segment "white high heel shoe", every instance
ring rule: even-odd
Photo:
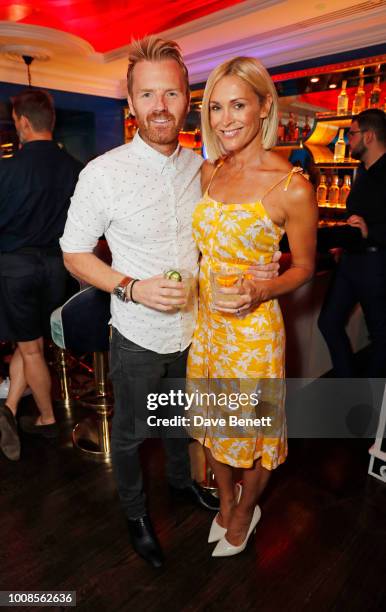
[[[220,515],[217,513],[212,522],[208,538],[208,543],[213,543],[218,541],[225,536],[227,529],[219,525],[216,518]],[[238,491],[236,502],[237,505],[240,500],[242,492],[242,485],[239,483],[237,483]]]
[[[250,525],[245,539],[241,545],[235,546],[231,544],[226,540],[226,536],[224,535],[217,544],[212,554],[213,557],[219,557],[232,556],[237,554],[243,551],[246,547],[251,533],[255,531],[256,526],[259,521],[261,517],[261,511],[260,506],[256,505]]]

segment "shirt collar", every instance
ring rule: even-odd
[[[181,151],[181,147],[179,144],[173,154],[169,156],[164,155],[146,143],[140,136],[138,131],[137,131],[132,141],[131,146],[136,155],[153,163],[160,169],[161,173],[168,168],[176,168]]]
[[[383,170],[386,165],[386,153],[384,153],[378,160],[369,167],[368,171],[374,171]]]
[[[54,146],[56,147],[58,146],[56,142],[55,141],[51,139],[52,140],[35,140],[27,142],[22,145],[21,150],[30,148],[50,147]]]

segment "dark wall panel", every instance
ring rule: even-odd
[[[123,144],[123,108],[127,101],[108,98],[47,89],[53,96],[57,113],[57,124],[55,132],[55,139],[63,143],[66,148],[70,153],[84,162],[86,162],[108,150]],[[0,86],[0,130],[13,130],[13,123],[11,117],[10,97],[26,88],[22,85],[2,82]]]

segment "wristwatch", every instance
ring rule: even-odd
[[[134,279],[130,277],[124,277],[117,286],[113,289],[112,294],[116,296],[120,301],[126,302],[130,301],[127,296],[126,293],[126,288]]]

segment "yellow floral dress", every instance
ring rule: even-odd
[[[193,234],[201,253],[199,284],[199,309],[198,320],[188,358],[187,376],[189,389],[203,390],[212,391],[217,387],[217,391],[232,390],[261,393],[262,387],[266,396],[258,407],[243,407],[241,416],[272,416],[271,427],[219,428],[213,425],[198,429],[192,428],[190,434],[211,450],[214,457],[219,461],[233,466],[245,468],[252,467],[254,460],[261,457],[263,467],[272,470],[285,461],[287,453],[287,442],[284,410],[285,388],[284,382],[285,332],[278,300],[269,300],[245,315],[226,314],[211,309],[211,300],[210,270],[219,263],[227,264],[245,270],[251,265],[258,263],[269,263],[279,246],[284,230],[273,222],[265,210],[262,200],[244,204],[223,204],[212,199],[208,194],[209,186],[201,201],[197,205],[193,214]],[[228,405],[222,408],[205,406],[204,412],[211,417],[228,412]],[[287,189],[293,173],[299,169],[295,168],[281,180]],[[275,183],[269,191],[279,184]]]

